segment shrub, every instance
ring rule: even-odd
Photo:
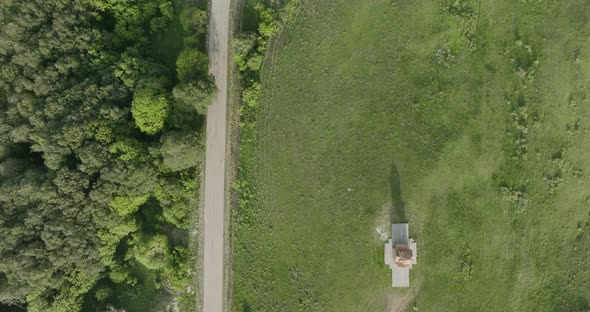
[[[508,54],[511,60],[515,74],[524,82],[528,82],[534,80],[537,69],[539,65],[539,62],[537,54],[535,50],[533,50],[532,46],[521,40],[516,40],[513,45],[506,49],[506,54]]]
[[[242,98],[243,103],[246,104],[247,107],[252,108],[256,107],[260,97],[261,88],[261,84],[259,82],[255,82],[248,88],[247,88],[243,91]]]
[[[464,18],[473,16],[473,10],[470,5],[469,1],[463,0],[446,0],[443,4],[443,6],[444,10],[453,15],[459,16],[460,17],[464,17]]]
[[[454,58],[454,57],[448,44],[443,44],[441,47],[436,50],[435,57],[436,63],[443,66],[448,68]]]
[[[276,24],[273,17],[272,12],[273,12],[271,8],[267,8],[262,5],[258,5],[257,8],[259,20],[260,21],[258,31],[260,35],[264,38],[269,38],[274,32],[276,28]]]

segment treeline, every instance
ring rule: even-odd
[[[205,11],[190,6],[180,12],[169,0],[6,0],[0,6],[0,301],[5,307],[16,305],[32,311],[79,311],[83,306],[102,311],[108,306],[112,309],[126,306],[118,290],[122,285],[135,286],[147,281],[145,271],[156,288],[163,286],[170,292],[189,293],[191,252],[187,248],[191,213],[196,206],[198,165],[201,158],[201,140],[198,135],[203,115],[214,92],[214,85],[208,74],[205,46],[207,16]],[[171,51],[176,68],[154,49],[155,39],[175,23],[181,26],[180,32],[184,38],[181,51]]]

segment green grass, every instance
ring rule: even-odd
[[[305,3],[302,15],[282,33],[268,56],[262,73],[263,97],[257,121],[256,143],[247,147],[239,166],[256,194],[247,208],[234,211],[233,311],[385,311],[392,297],[409,292],[417,294],[412,302],[422,311],[581,311],[589,308],[590,291],[587,255],[590,251],[590,162],[589,156],[590,70],[590,3],[580,0],[563,2],[533,1],[463,1],[467,7],[448,7],[453,1],[395,1],[318,1]],[[403,202],[412,234],[418,241],[418,263],[413,270],[411,290],[391,290],[389,273],[381,262],[382,246],[374,229],[388,222],[392,202]],[[392,185],[399,170],[400,190]],[[447,46],[454,57],[444,57]]]
[[[257,30],[259,21],[258,22],[258,17],[256,11],[254,7],[256,1],[252,0],[246,0],[243,6],[240,19],[241,23],[241,31],[246,32],[252,32]]]

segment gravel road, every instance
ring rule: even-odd
[[[218,92],[213,104],[209,108],[206,123],[206,155],[204,191],[203,236],[203,286],[203,312],[222,312],[224,308],[224,256],[225,224],[225,173],[226,139],[227,87],[228,59],[228,48],[230,0],[211,0],[210,7],[208,46],[210,63],[209,68],[210,73],[214,75],[217,84]]]

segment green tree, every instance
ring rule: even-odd
[[[110,206],[113,210],[121,216],[126,216],[130,215],[134,213],[146,202],[150,195],[143,195],[141,196],[117,196],[111,201]]]
[[[179,84],[174,88],[172,93],[175,104],[175,107],[186,113],[195,111],[199,114],[203,115],[207,112],[208,106],[212,103],[216,93],[216,89],[214,85],[211,81],[206,81],[200,80],[198,81],[193,81]]]
[[[116,66],[114,73],[117,78],[121,79],[125,86],[129,88],[134,88],[140,77],[147,73],[149,64],[143,59],[139,57],[131,55],[134,53],[126,52],[122,54],[120,59]]]
[[[161,175],[158,181],[154,192],[155,196],[163,210],[163,214],[164,220],[180,228],[189,228],[190,224],[190,215],[197,203],[197,184],[198,180],[195,176],[194,171],[187,170],[177,173],[169,173]]]
[[[207,30],[207,22],[208,24],[207,12],[199,9],[195,7],[184,9],[180,15],[180,21],[184,31],[190,34],[195,35],[201,35],[206,34]]]
[[[234,62],[239,66],[240,71],[245,71],[248,67],[248,59],[250,58],[250,54],[254,49],[256,45],[257,41],[257,33],[250,33],[243,35],[234,42],[234,50],[235,52],[233,58]]]
[[[153,135],[159,132],[164,127],[164,123],[169,113],[169,106],[168,101],[164,95],[159,91],[149,87],[145,87],[135,91],[133,98],[132,107],[131,111],[137,127],[143,132],[150,135]]]
[[[105,286],[101,286],[103,287],[98,288],[95,293],[95,298],[100,302],[104,302],[110,297],[111,297],[113,292],[111,288]]]
[[[170,171],[179,171],[196,166],[202,156],[202,152],[199,148],[199,143],[198,136],[193,132],[170,131],[161,136],[161,148],[160,150],[163,160],[162,164],[164,169]]]
[[[203,78],[208,76],[207,72],[208,70],[208,60],[207,55],[201,52],[196,49],[190,48],[184,48],[180,53],[178,57],[176,62],[177,68],[177,75],[178,79],[182,82]]]
[[[150,237],[146,236],[136,235],[133,241],[133,246],[130,251],[129,258],[133,258],[150,270],[159,270],[164,268],[168,264],[169,248],[170,250],[168,239],[165,235],[157,234]]]
[[[178,290],[182,290],[189,284],[190,280],[190,275],[191,269],[189,265],[191,262],[190,256],[190,252],[187,248],[180,246],[175,246],[172,250],[170,254],[169,264],[165,268],[165,274],[167,278],[169,286],[173,289]]]

